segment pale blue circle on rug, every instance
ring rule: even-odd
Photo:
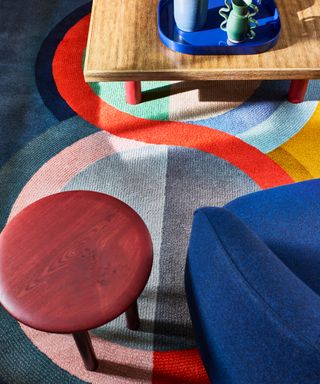
[[[260,150],[261,152],[266,153],[270,152],[277,148],[287,141],[302,129],[311,117],[313,114],[318,104],[318,101],[309,101],[299,104],[293,104],[288,101],[284,101],[270,117],[253,128],[237,135],[237,137]]]

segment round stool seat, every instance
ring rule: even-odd
[[[37,201],[24,209],[11,220],[0,235],[0,302],[14,318],[31,327],[48,332],[61,333],[72,333],[92,329],[107,323],[126,311],[139,296],[146,284],[152,267],[152,243],[148,229],[138,214],[126,204],[116,198],[100,193],[88,191],[72,191],[55,194]]]

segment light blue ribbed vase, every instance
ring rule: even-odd
[[[203,27],[205,23],[207,18],[208,6],[208,0],[174,0],[174,17],[178,28],[183,31],[190,32],[194,31],[199,30]]]

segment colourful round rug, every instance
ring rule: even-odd
[[[4,310],[0,309],[0,383],[151,383],[156,384],[209,383],[195,344],[184,289],[184,267],[193,211],[200,206],[221,206],[236,197],[257,190],[320,176],[319,155],[320,139],[320,83],[311,82],[305,102],[294,106],[286,101],[288,82],[147,82],[143,83],[144,103],[134,107],[124,103],[124,83],[85,83],[82,72],[90,17],[90,4],[73,0],[69,2],[57,1],[54,6],[40,0],[23,2],[19,0],[7,11],[11,21],[9,26],[4,15],[0,16],[12,40],[12,48],[0,60],[9,72],[1,108],[4,112],[4,126],[0,128],[0,167],[1,227],[22,208],[41,197],[64,190],[86,189],[107,193],[125,201],[141,215],[151,232],[154,246],[154,263],[150,280],[139,301],[142,323],[139,332],[127,331],[123,317],[92,331],[94,348],[101,363],[98,372],[89,372],[84,369],[71,336],[47,334],[33,330],[13,320]],[[39,23],[32,21],[35,16]]]

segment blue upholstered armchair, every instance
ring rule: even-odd
[[[320,180],[312,180],[254,193],[237,199],[222,208],[201,208],[195,212],[186,267],[186,289],[189,307],[196,337],[203,361],[211,381],[215,384],[320,384]]]

